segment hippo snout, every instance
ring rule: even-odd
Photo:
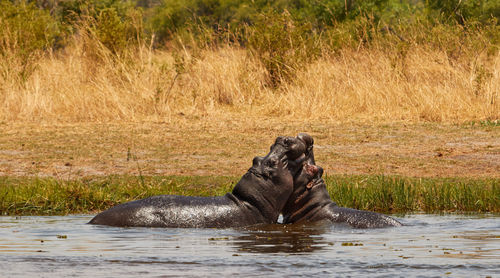
[[[288,159],[292,160],[296,160],[304,154],[306,150],[306,146],[305,142],[295,137],[281,136],[276,139],[275,144],[271,148],[271,152],[280,156],[284,153]]]

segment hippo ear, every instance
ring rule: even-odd
[[[271,151],[273,150],[277,143],[281,142],[283,140],[283,136],[278,136],[275,140],[275,142],[271,145],[270,150]]]
[[[309,134],[305,133],[299,133],[297,136],[297,138],[305,143],[307,148],[312,148],[312,147],[314,144],[314,139]]]

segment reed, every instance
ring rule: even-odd
[[[220,196],[231,190],[239,179],[235,177],[178,176],[108,176],[101,177],[71,180],[65,180],[50,178],[18,178],[0,177],[0,214],[5,215],[46,215],[88,213],[94,213],[124,202],[161,194],[196,196]],[[396,176],[356,176],[338,175],[325,178],[331,198],[341,206],[388,213],[400,213],[423,212],[431,213],[456,212],[500,212],[500,179],[436,178],[407,178]]]
[[[231,190],[235,179],[226,177],[203,177],[199,176],[189,177],[176,176],[160,177],[128,176],[108,176],[93,179],[61,180],[50,178],[18,178],[0,177],[0,211],[2,215],[53,215],[83,213],[89,213],[104,210],[112,206],[125,202],[162,194],[208,196],[222,195]]]
[[[331,198],[339,205],[358,209],[371,210],[389,213],[402,213],[416,211],[422,211],[427,213],[458,212],[499,212],[500,206],[500,181],[496,179],[469,179],[447,178],[410,178],[395,176],[328,176],[326,180]]]

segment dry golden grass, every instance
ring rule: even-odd
[[[245,118],[249,116],[298,118],[316,120],[326,119],[341,122],[390,122],[395,121],[461,123],[474,120],[496,120],[500,118],[500,55],[450,58],[446,53],[418,46],[409,49],[404,57],[390,51],[377,49],[343,50],[333,55],[325,54],[315,62],[305,66],[296,73],[296,78],[276,89],[266,88],[266,72],[261,64],[245,50],[229,46],[211,50],[189,49],[173,51],[156,51],[145,45],[128,49],[119,55],[114,55],[93,39],[83,34],[63,50],[33,61],[36,65],[34,72],[25,80],[19,77],[15,69],[19,64],[14,57],[2,58],[0,81],[0,120],[7,122],[43,121],[48,122],[63,122],[156,121],[169,122],[177,115],[186,115],[198,118],[229,114],[237,118]]]
[[[375,50],[359,51],[361,52],[346,51],[335,57],[321,59],[298,74],[297,83],[286,87],[285,92],[289,101],[281,103],[280,109],[290,108],[294,111],[307,110],[311,117],[324,117],[344,121],[352,118],[373,121],[401,121],[417,122],[421,121],[442,122],[462,122],[481,119],[500,119],[499,93],[500,89],[500,55],[471,64],[454,63],[447,58],[446,54],[435,51],[424,51],[421,47],[410,51],[403,61],[395,61],[393,54]],[[485,62],[487,79],[478,80],[478,68]]]

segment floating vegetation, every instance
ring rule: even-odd
[[[207,239],[210,241],[216,241],[229,240],[229,237],[212,237]]]
[[[363,246],[363,244],[361,243],[345,242],[344,242],[340,245],[345,246]]]

